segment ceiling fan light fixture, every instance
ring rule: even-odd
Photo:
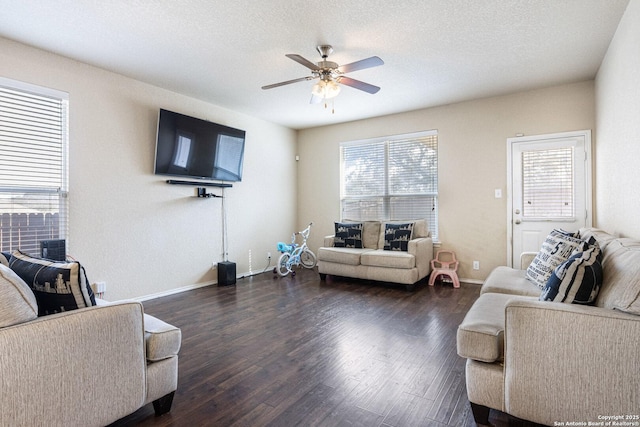
[[[337,83],[332,80],[321,80],[312,87],[312,95],[324,99],[328,99],[336,97],[340,92],[340,87]]]

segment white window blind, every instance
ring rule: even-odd
[[[67,239],[68,195],[67,181],[68,101],[66,94],[13,81],[2,79],[0,83],[0,245],[2,251],[21,250],[32,255],[40,255],[40,240]]]
[[[573,161],[574,155],[572,146],[558,149],[528,151],[522,152],[523,184],[523,217],[549,219],[553,218],[560,219],[572,218],[575,216],[574,203]]]
[[[437,207],[438,187],[437,131],[429,131],[413,134],[346,143],[341,144],[341,215],[343,220],[392,220],[427,219],[434,241],[438,236],[438,211]]]

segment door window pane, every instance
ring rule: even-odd
[[[574,151],[572,147],[557,149],[528,151],[522,152],[522,159],[523,175],[522,179],[523,187],[523,218],[575,218],[574,201],[573,165]]]

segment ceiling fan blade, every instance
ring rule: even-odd
[[[314,63],[297,54],[286,54],[287,57],[314,71],[320,71],[321,69]]]
[[[305,77],[304,77],[286,81],[281,82],[264,86],[262,86],[263,91],[264,90],[282,86],[302,81],[310,80],[314,78],[315,77],[309,76]]]
[[[340,76],[335,80],[339,83],[361,90],[371,94],[377,93],[380,89],[380,87],[376,86],[354,79],[344,76]]]
[[[363,69],[379,66],[384,64],[383,60],[376,56],[368,58],[348,64],[340,66],[337,70],[342,73],[346,73]]]

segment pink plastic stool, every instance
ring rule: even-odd
[[[453,283],[453,288],[460,288],[460,282],[456,272],[459,264],[453,251],[447,251],[443,250],[441,251],[437,251],[435,259],[431,261],[432,272],[429,281],[429,286],[433,286],[437,277],[443,275],[450,277]],[[448,255],[449,261],[445,261],[440,255]]]

